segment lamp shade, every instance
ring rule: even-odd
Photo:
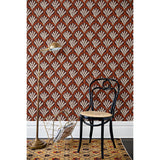
[[[55,42],[54,42],[49,46],[49,50],[52,51],[61,49],[62,47],[59,43]]]
[[[56,42],[52,42],[54,43],[50,44],[48,48],[42,49],[42,51],[49,51],[47,50],[52,51],[59,50],[63,47],[58,43]]]

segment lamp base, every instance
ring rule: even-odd
[[[28,144],[28,147],[31,149],[41,149],[46,147],[47,143],[39,139],[35,139],[35,140]]]

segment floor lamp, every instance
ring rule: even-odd
[[[38,138],[39,128],[39,89],[40,73],[40,52],[38,55],[38,73],[37,88],[37,113],[36,128],[36,136],[35,140],[31,142],[28,146],[30,149],[40,149],[46,147],[47,143],[46,145],[46,142],[43,141]],[[56,42],[53,42],[48,48],[42,49],[40,50],[43,51],[51,51],[60,50],[62,48],[60,44]]]

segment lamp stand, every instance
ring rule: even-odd
[[[37,113],[36,128],[36,136],[35,140],[28,144],[28,147],[31,149],[41,149],[46,147],[47,143],[43,141],[38,138],[39,126],[39,90],[40,74],[40,53],[39,51],[38,58],[38,74],[37,89]],[[47,48],[43,49],[40,50],[42,51],[46,51],[50,50],[49,51],[59,50],[63,47],[59,44],[60,43],[54,42]]]
[[[37,114],[36,129],[36,137],[34,141],[29,144],[28,145],[29,148],[32,149],[41,149],[46,147],[47,143],[43,141],[38,138],[39,128],[39,88],[40,74],[40,52],[38,55],[38,74],[37,89]]]

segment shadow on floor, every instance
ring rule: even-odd
[[[133,160],[133,138],[122,138],[122,141],[128,153]]]

